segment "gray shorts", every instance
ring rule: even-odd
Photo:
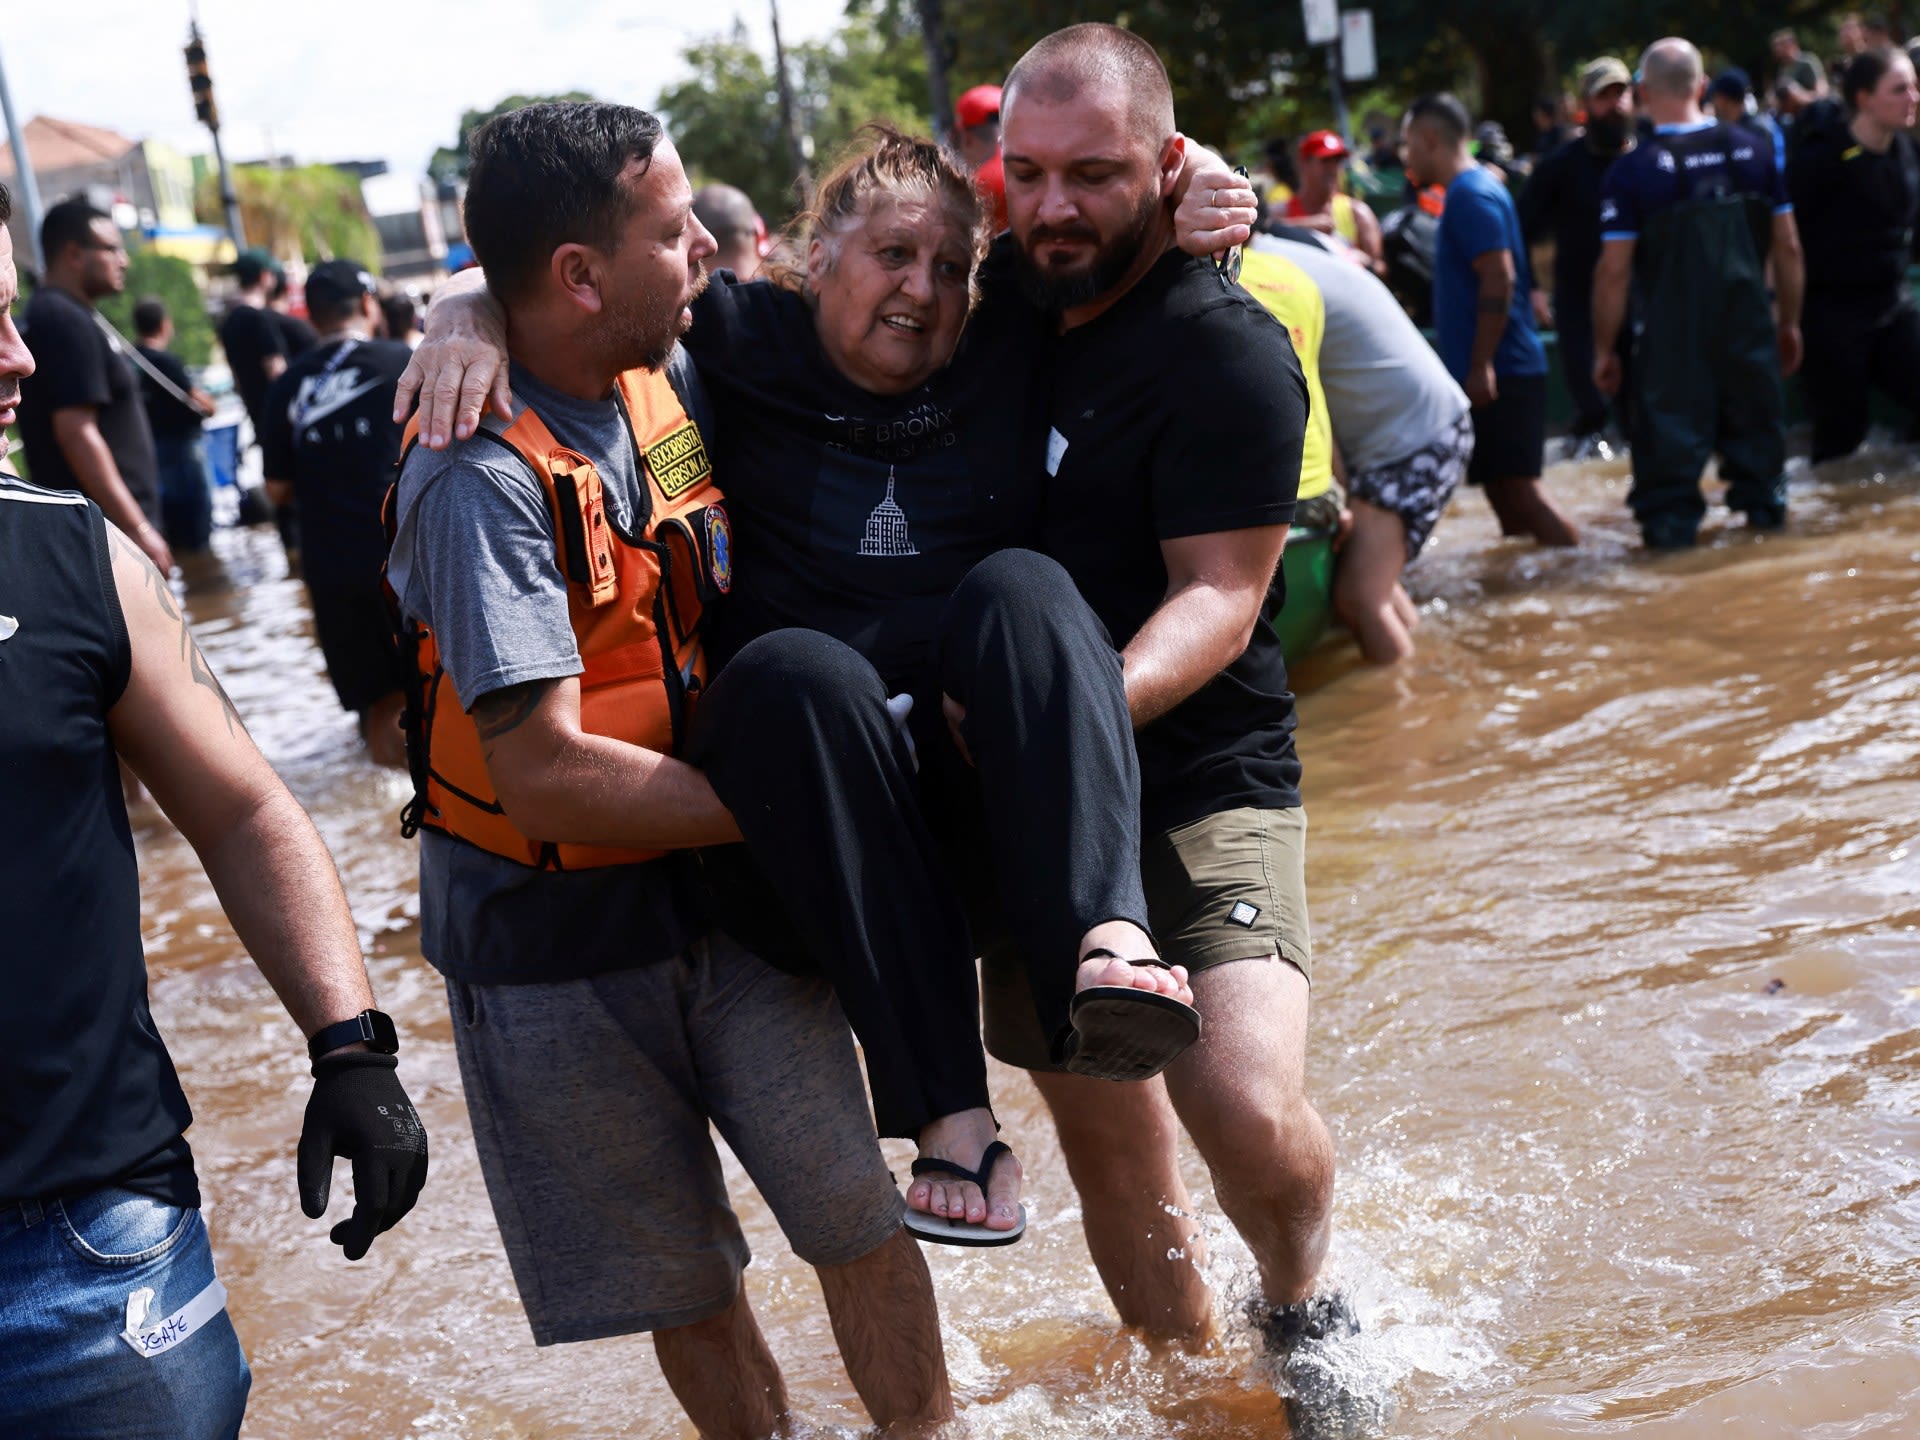
[[[777,971],[716,931],[673,960],[559,984],[478,986],[447,980],[454,1037],[482,1172],[536,1345],[564,1343],[691,1324],[719,1313],[733,1301],[750,1254],[729,1200],[709,1121],[738,1157],[800,1259],[818,1267],[864,1258],[898,1231],[905,1208],[878,1147],[848,1027],[830,986]]]
[[[1408,562],[1418,555],[1467,470],[1475,448],[1474,412],[1468,411],[1421,450],[1371,469],[1351,472],[1347,483],[1350,496],[1398,515],[1404,525]]]
[[[1304,808],[1268,809],[1248,807],[1218,812],[1142,840],[1141,870],[1153,931],[1162,957],[1195,973],[1225,963],[1262,959],[1287,962],[1312,982],[1311,944],[1304,876],[1307,823]],[[990,949],[981,960],[984,1025],[988,1052],[1003,1062],[1031,1070],[1058,1071],[1037,1017],[1023,966],[1010,944]]]

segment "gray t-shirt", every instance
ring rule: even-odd
[[[1470,408],[1468,398],[1387,287],[1360,267],[1316,245],[1263,235],[1252,241],[1256,249],[1280,255],[1301,267],[1321,290],[1325,303],[1326,322],[1318,366],[1336,439],[1349,472],[1370,470],[1408,458],[1449,431]]]
[[[388,577],[405,613],[432,629],[442,662],[464,709],[505,686],[582,673],[544,488],[523,461],[493,434],[481,434],[436,453],[416,446],[401,469]],[[426,829],[421,832],[422,949],[442,973],[475,984],[556,982],[662,960],[679,953],[705,929],[692,856],[679,853],[649,864],[567,872],[537,871]],[[642,507],[641,475],[630,429],[615,398],[590,403],[551,389],[514,364],[509,373],[516,409],[533,408],[560,442],[594,462],[613,524],[625,528]],[[678,353],[671,372],[698,420],[701,400],[690,391],[692,369]]]

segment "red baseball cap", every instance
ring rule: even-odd
[[[961,94],[955,104],[955,118],[961,129],[972,129],[986,123],[997,121],[1003,92],[1000,86],[987,84],[973,87]]]
[[[1301,159],[1344,158],[1350,154],[1339,134],[1329,130],[1318,130],[1307,135],[1299,142],[1298,153]]]

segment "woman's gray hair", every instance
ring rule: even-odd
[[[837,264],[845,236],[870,215],[876,198],[921,200],[937,204],[962,227],[969,249],[969,306],[978,301],[978,267],[989,242],[990,213],[965,169],[932,140],[909,136],[889,124],[876,122],[862,127],[817,186],[813,203],[789,222],[773,255],[768,258],[766,274],[773,283],[804,294],[807,290],[807,257],[813,241],[822,244],[829,271]]]

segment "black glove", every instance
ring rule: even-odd
[[[364,1257],[374,1237],[395,1225],[414,1205],[428,1174],[428,1144],[424,1127],[397,1077],[396,1056],[348,1050],[314,1062],[315,1085],[307,1105],[297,1153],[297,1178],[303,1211],[310,1218],[320,1218],[328,1207],[334,1156],[351,1159],[355,1205],[351,1215],[331,1228],[330,1239],[341,1246],[348,1261]]]

